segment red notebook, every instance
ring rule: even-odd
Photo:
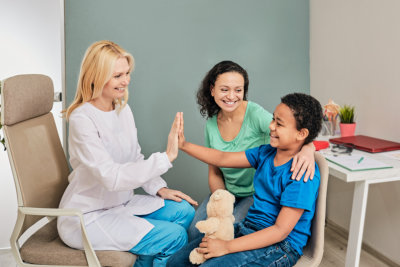
[[[352,136],[344,137],[329,139],[330,142],[334,144],[339,144],[357,149],[373,153],[380,152],[390,151],[395,150],[400,150],[400,143],[390,141],[362,135]]]

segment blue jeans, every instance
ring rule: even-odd
[[[188,232],[188,236],[189,242],[203,236],[195,226],[198,221],[205,220],[207,219],[207,214],[206,207],[208,203],[210,196],[210,194],[200,205],[197,209],[193,220],[189,228]],[[233,214],[235,218],[235,224],[243,220],[247,214],[249,208],[253,203],[253,196],[246,197],[235,197],[234,209]]]
[[[194,216],[195,210],[187,201],[177,202],[170,200],[165,200],[165,206],[150,214],[141,216],[155,226],[154,228],[142,238],[138,244],[130,250],[130,252],[139,256],[135,263],[134,267],[150,267],[155,266],[160,267],[164,267],[169,257],[187,244],[187,230]]]
[[[254,250],[245,251],[229,254],[219,257],[210,259],[201,265],[203,267],[207,267],[214,266],[218,267],[225,266],[233,267],[246,266],[264,266],[273,267],[278,266],[287,267],[292,266],[296,263],[300,256],[298,252],[291,247],[288,241],[285,240],[270,246]],[[202,237],[197,238],[199,239],[194,240],[172,256],[168,261],[167,266],[174,267],[180,267],[197,266],[190,263],[189,258],[189,254],[193,249],[198,247]],[[259,230],[249,222],[244,221],[237,224],[235,224],[235,237],[238,237],[250,234]]]

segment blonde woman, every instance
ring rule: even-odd
[[[178,135],[174,127],[170,131],[166,152],[152,154],[148,159],[144,159],[137,137],[137,131],[131,109],[127,104],[130,75],[134,65],[134,58],[118,45],[109,41],[100,41],[91,45],[86,52],[82,62],[75,99],[66,111],[66,117],[69,122],[69,146],[70,162],[73,169],[69,177],[69,184],[60,203],[60,208],[74,208],[82,211],[90,240],[95,250],[110,250],[129,251],[140,256],[134,266],[164,266],[168,258],[187,243],[186,231],[194,217],[194,208],[189,204],[198,205],[193,199],[180,191],[169,189],[166,183],[160,176],[168,171],[178,154]],[[58,230],[61,238],[67,245],[79,249],[83,248],[78,218],[70,216],[58,219]],[[140,186],[150,195],[137,195],[132,191]],[[180,119],[178,115],[173,124],[178,124]]]

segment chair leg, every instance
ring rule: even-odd
[[[10,244],[12,253],[18,265],[22,265],[24,264],[20,254],[20,247],[18,241],[25,218],[25,214],[23,213],[18,209],[17,221],[16,222],[14,229],[10,238]]]

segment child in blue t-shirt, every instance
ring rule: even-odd
[[[314,179],[308,182],[292,180],[290,170],[293,156],[306,144],[310,143],[318,134],[321,128],[322,116],[322,109],[320,103],[313,97],[299,93],[293,93],[283,97],[280,104],[275,109],[270,127],[270,144],[247,150],[243,152],[224,152],[196,145],[185,141],[183,130],[183,117],[181,117],[179,140],[179,146],[181,150],[206,163],[221,167],[254,167],[256,171],[254,178],[254,202],[243,221],[235,225],[235,239],[228,241],[206,238],[194,240],[171,257],[167,266],[192,266],[189,260],[189,255],[192,249],[199,247],[198,252],[203,253],[207,261],[200,266],[268,266],[272,263],[282,266],[293,266],[302,254],[302,249],[306,244],[311,232],[311,222],[314,214],[320,179],[319,167],[316,166]]]

